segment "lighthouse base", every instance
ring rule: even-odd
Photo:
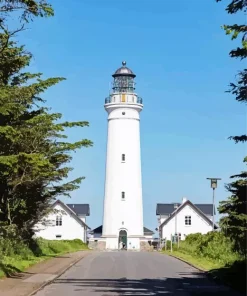
[[[118,235],[107,235],[102,233],[103,227],[99,225],[99,227],[95,229],[89,233],[88,242],[88,247],[91,249],[101,251],[105,250],[112,251],[124,250],[131,251],[149,251],[153,249],[153,242],[154,240],[152,236],[153,232],[145,227],[144,228],[144,234],[134,235],[128,235],[128,232],[124,230],[120,230]]]
[[[119,243],[119,240],[117,236],[116,238],[110,237],[101,237],[96,239],[94,238],[90,238],[88,242],[88,245],[89,249],[99,251],[119,251],[123,250],[130,251],[152,251],[153,249],[151,242],[144,238],[128,238],[129,242],[127,246],[123,246],[123,245]]]

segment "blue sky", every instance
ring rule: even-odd
[[[72,193],[72,200],[61,199],[70,202],[90,204],[91,214],[87,223],[93,228],[102,224],[107,126],[107,115],[104,109],[104,99],[108,94],[112,74],[121,64],[122,60],[126,60],[129,67],[136,73],[137,91],[144,101],[144,107],[141,117],[141,130],[144,220],[145,226],[154,230],[157,226],[157,219],[155,215],[156,204],[181,201],[183,195],[195,203],[211,203],[212,193],[207,177],[222,177],[216,193],[217,202],[229,196],[223,185],[229,181],[229,176],[238,172],[244,168],[242,160],[246,152],[243,144],[236,145],[227,139],[231,135],[243,134],[246,129],[244,105],[237,103],[231,95],[224,93],[229,83],[243,66],[240,61],[230,59],[228,53],[237,43],[226,36],[220,26],[225,23],[231,23],[244,20],[244,16],[230,16],[223,10],[228,1],[218,4],[214,1],[182,0],[128,0],[122,1],[104,0],[76,0],[70,1],[54,0],[55,17],[48,19],[40,19],[28,25],[28,30],[18,36],[35,56],[31,65],[32,72],[43,72],[45,77],[63,76],[68,79],[46,92],[47,105],[54,111],[63,113],[64,120],[89,120],[90,128],[68,130],[69,139],[73,141],[82,138],[92,139],[94,147],[75,152],[71,165],[75,168],[70,177],[86,176],[79,190]]]

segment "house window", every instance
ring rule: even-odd
[[[185,216],[185,225],[191,225],[191,216]]]
[[[62,216],[56,216],[56,226],[62,226]]]
[[[122,154],[122,162],[125,162],[125,154]]]
[[[61,235],[56,235],[56,238],[61,238],[63,236]]]
[[[123,201],[125,198],[125,192],[122,192],[121,194]]]

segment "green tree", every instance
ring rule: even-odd
[[[242,254],[246,255],[247,225],[247,203],[246,199],[247,195],[247,171],[244,171],[239,174],[230,177],[236,180],[226,186],[227,189],[232,195],[225,201],[220,202],[219,212],[224,215],[220,222],[222,228],[233,241],[236,250]],[[230,57],[242,60],[247,58],[247,29],[245,17],[243,13],[243,24],[224,25],[223,27],[227,35],[230,35],[232,40],[239,38],[241,41],[241,45],[230,51]],[[246,104],[247,102],[247,70],[245,67],[243,70],[239,71],[235,82],[230,83],[229,93],[233,94],[235,98],[238,102]],[[226,8],[226,10],[229,14],[242,13],[247,11],[247,0],[232,0]],[[237,143],[241,142],[243,143],[247,141],[247,134],[234,136],[229,137]],[[244,160],[245,165],[247,161],[247,157],[246,156]],[[218,2],[222,0],[217,0]]]
[[[13,14],[13,12],[17,14],[19,16],[22,21],[26,22],[33,19],[35,17],[47,17],[52,16],[54,15],[54,11],[52,7],[47,1],[43,0],[2,0],[0,6],[0,23],[6,20],[9,16]]]
[[[66,132],[67,128],[88,126],[88,122],[84,121],[78,122],[61,122],[62,115],[58,113],[51,113],[41,95],[50,87],[55,85],[65,79],[60,77],[55,78],[43,79],[41,73],[31,73],[26,70],[33,56],[21,45],[15,40],[15,34],[23,29],[23,27],[13,32],[8,30],[6,17],[0,24],[0,221],[8,225],[14,225],[28,233],[34,224],[49,211],[51,202],[60,195],[69,196],[70,192],[78,188],[84,177],[79,177],[74,180],[66,181],[72,168],[67,165],[72,159],[71,153],[83,147],[88,147],[92,145],[91,140],[83,139],[73,143],[68,142]],[[12,3],[32,3],[36,1],[8,1]],[[25,6],[22,15],[27,17],[29,10]],[[37,15],[31,10],[32,15]]]

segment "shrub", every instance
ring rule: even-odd
[[[232,244],[229,238],[228,238],[221,232],[210,232],[204,235],[199,233],[193,234],[188,235],[185,240],[180,242],[180,251],[186,253],[197,256],[205,257],[212,260],[222,263],[227,264],[239,259],[241,257],[237,253],[232,251]]]
[[[0,254],[3,256],[10,256],[8,257],[16,256],[20,256],[24,259],[27,259],[33,255],[32,251],[30,250],[27,242],[23,241],[23,239],[21,235],[21,231],[18,229],[16,225],[1,225],[0,228]]]

